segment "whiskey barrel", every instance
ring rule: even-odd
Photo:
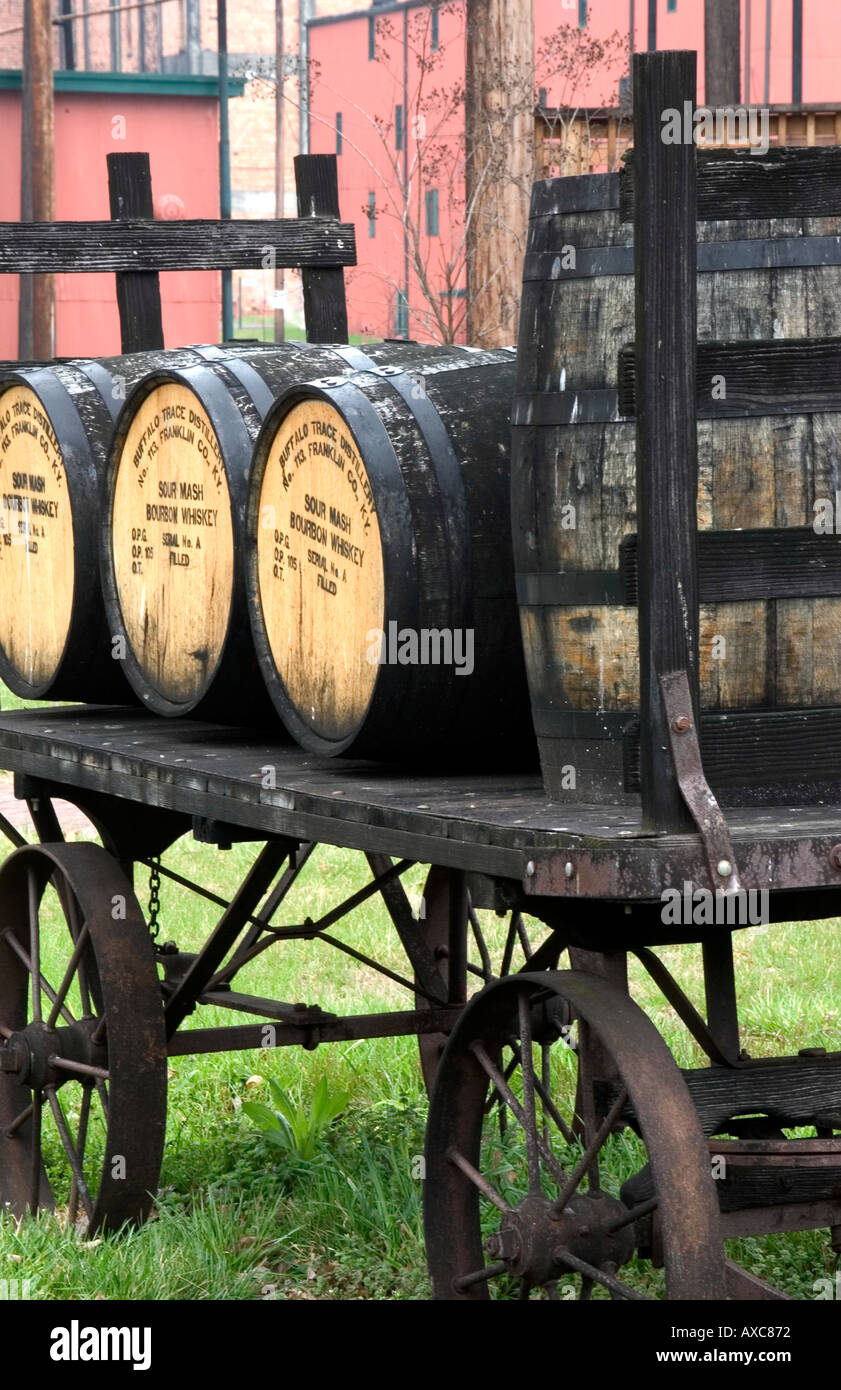
[[[635,336],[632,226],[619,218],[619,175],[600,175],[540,182],[534,186],[522,298],[512,450],[512,527],[523,639],[544,782],[551,799],[628,805],[638,801],[638,640],[633,571],[636,496],[634,419],[625,417],[619,355]],[[701,584],[700,653],[701,707],[745,748],[764,739],[772,763],[779,757],[783,787],[763,791],[740,780],[724,743],[704,742],[704,766],[721,801],[788,798],[799,779],[792,753],[770,724],[762,734],[749,722],[753,711],[797,712],[841,704],[841,601],[814,588],[800,597],[774,597],[720,568],[712,583]],[[808,236],[834,238],[841,230],[841,218],[698,223],[698,354],[705,344],[841,334],[841,267],[820,263],[820,247],[803,250]],[[815,498],[832,496],[837,486],[839,413],[734,409],[725,415],[699,405],[699,530],[725,533],[748,531],[760,540],[783,528],[812,528]]]
[[[48,364],[8,365],[0,372],[0,678],[18,696],[36,699],[126,701],[134,698],[119,662],[114,660],[101,594],[98,560],[99,490],[114,420],[128,391],[164,356],[174,364],[200,361],[203,350],[189,348],[165,354],[144,353],[93,361],[69,359]]]
[[[255,449],[248,522],[250,609],[257,653],[269,693],[291,735],[315,754],[500,767],[534,765],[535,755],[514,593],[509,511],[510,403],[514,380],[513,352],[386,344],[377,349],[345,349],[344,358],[357,372],[292,388],[271,407]]]
[[[203,350],[203,363],[174,369],[164,362],[140,382],[124,405],[116,425],[106,469],[100,559],[106,611],[112,635],[119,635],[127,680],[146,708],[169,717],[187,714],[239,723],[276,722],[255,661],[245,600],[243,537],[247,489],[253,445],[265,414],[276,395],[292,383],[336,369],[337,359],[330,348],[291,343]]]

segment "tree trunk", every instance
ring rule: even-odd
[[[516,338],[523,258],[528,221],[530,187],[534,177],[534,45],[533,0],[467,0],[466,103],[466,186],[467,332],[470,345],[496,347],[513,343]]]
[[[704,101],[709,108],[739,104],[741,91],[740,70],[741,53],[740,34],[740,0],[705,0],[705,54]]]

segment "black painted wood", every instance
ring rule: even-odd
[[[346,343],[348,338],[348,327],[344,275],[341,265],[352,263],[337,261],[331,266],[305,268],[302,273],[306,334],[308,341],[319,343]],[[326,218],[338,220],[340,216],[336,154],[328,155],[298,155],[294,160],[299,219]]]
[[[762,804],[788,799],[792,804],[823,800],[828,804],[837,804],[841,774],[841,708],[737,711],[721,713],[704,712],[701,717],[705,772],[712,788],[726,803],[729,793],[740,792],[740,799]],[[626,782],[627,790],[639,789],[639,728],[635,720],[625,724]]]
[[[118,222],[0,223],[0,273],[107,272],[186,270],[263,267],[267,245],[274,248],[277,266],[284,268],[339,267],[355,264],[355,229],[352,223],[340,223],[331,218],[315,217],[306,219],[214,221],[210,220],[152,221],[134,218]]]
[[[696,363],[696,406],[699,417],[811,413],[841,410],[841,338],[811,338],[803,339],[698,343]],[[618,412],[620,416],[633,416],[636,404],[635,348],[633,344],[620,349]]]
[[[696,54],[674,51],[634,56],[636,170],[648,196],[635,202],[634,217],[637,425],[636,429],[641,736],[640,741],[640,781],[644,824],[658,833],[688,829],[691,821],[680,792],[671,756],[659,681],[661,674],[686,671],[697,725],[700,706],[698,678],[699,615],[697,567],[697,435],[694,405],[697,325],[695,252],[696,246],[696,175],[694,146],[662,143],[660,112],[695,99]]]
[[[700,601],[704,603],[739,601],[841,596],[841,537],[834,535],[818,535],[810,527],[727,531],[701,531],[698,537],[698,568]],[[625,537],[620,546],[620,569],[623,593],[622,602],[636,604],[638,591],[638,537],[632,534]],[[597,604],[601,576],[594,575],[593,595],[586,600]],[[547,595],[542,601],[553,601]]]
[[[121,332],[121,349],[125,353],[162,349],[164,344],[159,278],[158,271],[120,272],[115,280]],[[112,219],[120,221],[133,218],[154,219],[149,153],[128,152],[107,155],[110,211]]]
[[[698,242],[696,250],[696,267],[699,275],[740,270],[769,270],[841,265],[841,237],[834,235],[809,237],[801,236]],[[556,252],[531,251],[525,256],[523,283],[572,280],[609,276],[619,277],[633,274],[633,247],[620,245],[586,247],[577,251],[575,263],[565,267]]]
[[[795,216],[836,216],[841,214],[841,148],[816,146],[805,148],[782,147],[770,149],[764,154],[749,150],[721,149],[697,151],[698,183],[697,220],[752,219]],[[639,162],[637,154],[628,151],[620,176],[620,210],[623,220],[633,220]],[[661,129],[661,114],[658,110],[657,121]]]

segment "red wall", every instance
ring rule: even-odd
[[[219,213],[218,144],[217,108],[213,98],[65,92],[58,91],[55,109],[55,218],[63,222],[109,219],[106,154],[117,151],[149,151],[156,217],[217,218]],[[62,356],[110,355],[121,351],[113,274],[63,274],[56,276],[56,354]],[[166,346],[218,341],[220,315],[220,278],[217,272],[164,273],[160,276]],[[18,221],[20,214],[20,93],[3,89],[0,93],[0,130],[3,134],[4,173],[0,186],[0,221]],[[0,275],[0,358],[17,357],[18,276]]]
[[[315,65],[311,112],[311,146],[314,153],[336,150],[336,112],[343,113],[343,144],[339,164],[340,204],[343,217],[356,223],[358,266],[347,274],[350,331],[395,334],[395,296],[404,281],[402,227],[388,210],[396,180],[390,161],[400,158],[391,132],[385,149],[371,118],[378,116],[391,123],[396,103],[403,103],[403,9],[385,11],[394,38],[382,44],[377,62],[369,59],[369,18],[381,12],[360,7],[360,12],[334,21],[315,21],[309,28],[310,53]],[[546,80],[537,69],[535,85],[547,87],[547,105],[598,106],[615,103],[618,80],[627,70],[629,0],[589,0],[587,34],[601,40],[618,32],[623,37],[621,57],[611,65],[600,65],[572,87],[562,79]],[[841,106],[841,0],[810,0],[804,5],[803,102]],[[657,43],[660,49],[683,48],[698,50],[699,101],[703,103],[703,34],[704,0],[677,0],[675,11],[668,10],[668,0],[658,0]],[[771,0],[770,104],[783,104],[791,100],[792,0]],[[464,0],[443,0],[439,8],[441,60],[431,80],[444,89],[464,80]],[[742,58],[745,4],[750,3],[751,30],[750,93],[754,105],[764,100],[765,0],[743,0]],[[535,48],[562,23],[577,29],[578,0],[535,0]],[[423,339],[433,338],[415,277],[410,275],[410,335]],[[424,255],[433,276],[441,245],[451,229],[444,193],[441,189],[440,239],[422,237]],[[637,0],[635,49],[645,49],[647,41],[647,2]],[[365,203],[373,190],[381,209],[374,238],[369,237]],[[418,77],[416,60],[409,56],[409,111]],[[407,5],[408,23],[430,12],[425,5]],[[407,135],[410,166],[417,145],[410,129]]]

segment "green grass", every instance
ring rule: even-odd
[[[426,1109],[414,1038],[400,1038],[325,1045],[310,1053],[293,1048],[171,1058],[167,1147],[152,1220],[142,1229],[89,1242],[52,1215],[19,1223],[0,1217],[0,1279],[30,1279],[32,1296],[43,1299],[423,1299],[429,1296],[423,1248],[419,1170]],[[839,922],[753,928],[735,936],[744,1044],[752,1056],[791,1054],[806,1046],[837,1047],[841,984],[841,957],[835,948]],[[319,941],[276,944],[237,978],[236,989],[348,1014],[412,1007],[405,989]],[[270,1101],[267,1076],[306,1103],[320,1079],[349,1095],[348,1105],[309,1161],[288,1157],[263,1139],[241,1109],[244,1099]],[[731,1255],[801,1299],[813,1298],[815,1281],[833,1274],[834,1260],[826,1231],[733,1242]],[[315,851],[282,913],[286,923],[317,917],[369,879],[362,856],[322,846]],[[257,849],[243,844],[225,853],[184,839],[165,856],[165,864],[227,897],[234,893]],[[163,880],[161,938],[176,940],[182,951],[200,948],[218,917],[218,908]],[[382,908],[369,901],[332,932],[403,975],[410,974],[400,943]],[[638,964],[631,965],[632,993],[661,1030],[681,1066],[704,1064],[699,1050]],[[702,1004],[700,947],[663,948],[663,959],[697,1003]],[[638,1142],[627,1132],[611,1137],[607,1188],[615,1192],[640,1163]],[[204,1008],[186,1020],[186,1029],[244,1022],[226,1010]],[[662,1276],[643,1264],[623,1271],[630,1283],[657,1294]],[[403,879],[414,908],[420,903],[424,872],[419,866]],[[497,960],[506,923],[482,913]],[[46,949],[45,972],[59,971],[61,941]],[[136,887],[144,909],[149,894],[140,869]]]
[[[255,338],[265,342],[275,342],[273,311],[267,311],[266,315],[243,315],[241,323],[234,321],[234,338]],[[305,332],[303,326],[296,325],[287,318],[285,325],[285,341],[305,341]],[[369,335],[350,334],[348,340],[350,344],[358,345],[381,341],[377,337]]]

